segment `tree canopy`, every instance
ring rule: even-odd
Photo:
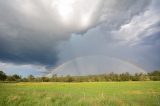
[[[36,77],[32,75],[27,76],[29,77],[23,78],[19,75],[16,74],[12,75],[8,75],[10,76],[6,75],[3,71],[0,71],[0,80],[3,81],[15,81],[32,82],[91,82],[108,81],[146,81],[151,80],[156,81],[160,81],[160,71],[157,70],[149,73],[135,73],[134,75],[127,72],[125,73],[118,74],[111,72],[113,73],[105,74],[96,75],[80,76],[69,76],[71,75],[63,76],[57,76],[56,74],[49,78],[50,77],[41,76],[43,77]]]

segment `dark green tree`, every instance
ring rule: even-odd
[[[5,81],[7,77],[7,75],[2,71],[0,71],[0,79],[1,81]]]
[[[34,81],[35,79],[36,78],[32,75],[29,75],[27,79],[29,80],[27,81]]]
[[[20,78],[22,77],[16,74],[12,75],[12,77],[17,81],[21,81],[22,78]]]
[[[66,77],[66,82],[73,82],[74,80],[74,78],[68,75]]]
[[[156,81],[160,81],[160,71],[157,70],[149,73],[148,74],[151,80]]]
[[[47,77],[41,77],[41,81],[44,82],[49,82],[49,78]]]

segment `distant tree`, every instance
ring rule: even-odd
[[[16,81],[15,77],[11,76],[7,76],[6,82],[7,81]]]
[[[34,81],[35,79],[36,78],[32,75],[29,75],[27,79],[29,80],[27,81]]]
[[[145,74],[144,73],[140,73],[139,76],[139,81],[143,81],[147,80],[147,78]]]
[[[28,79],[27,78],[23,78],[22,81],[24,82],[28,82]]]
[[[49,78],[47,77],[41,77],[41,81],[44,82],[49,82]]]
[[[127,81],[131,80],[131,77],[129,73],[128,72],[120,74],[120,80],[123,81]]]
[[[22,77],[16,74],[12,75],[12,77],[17,81],[21,81],[22,78],[20,78]]]
[[[148,75],[153,76],[160,76],[160,71],[156,70],[155,71],[148,73]]]
[[[132,81],[139,81],[139,73],[135,73],[132,77]]]
[[[63,76],[57,76],[56,74],[51,77],[52,78],[44,77],[34,77],[33,75],[29,75],[27,78],[23,78],[20,76],[16,74],[8,76],[2,71],[0,71],[0,80],[3,81],[22,81],[26,82],[28,81],[33,82],[31,81],[42,82],[46,82],[50,81],[57,82],[91,82],[108,81],[145,81],[147,80],[160,81],[160,71],[156,70],[158,71],[154,71],[147,74],[141,73],[136,73],[133,75],[132,75],[129,73],[128,72],[120,74],[112,73],[114,72],[107,74],[94,75],[82,76],[69,76],[71,75]]]
[[[148,72],[148,76],[149,76],[151,80],[156,81],[160,81],[160,71],[157,70],[149,73]]]
[[[0,71],[0,80],[2,81],[6,80],[7,76],[3,71]]]
[[[66,82],[73,82],[74,80],[74,78],[68,75],[66,77]]]
[[[55,82],[57,81],[57,75],[55,74],[51,76],[53,77],[50,78],[50,81]]]
[[[22,81],[22,80],[21,76],[20,76],[16,74],[10,76],[7,76],[6,82],[7,81]]]

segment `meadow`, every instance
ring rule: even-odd
[[[0,106],[160,106],[160,81],[133,81],[129,82],[94,82],[72,83],[60,83],[56,82],[32,83],[28,82],[24,83],[25,82],[13,83],[0,83]]]

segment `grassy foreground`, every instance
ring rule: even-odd
[[[0,106],[160,106],[160,82],[147,81],[145,82],[96,82],[88,83],[90,82],[82,83],[50,83],[52,82],[46,83],[0,83]]]

